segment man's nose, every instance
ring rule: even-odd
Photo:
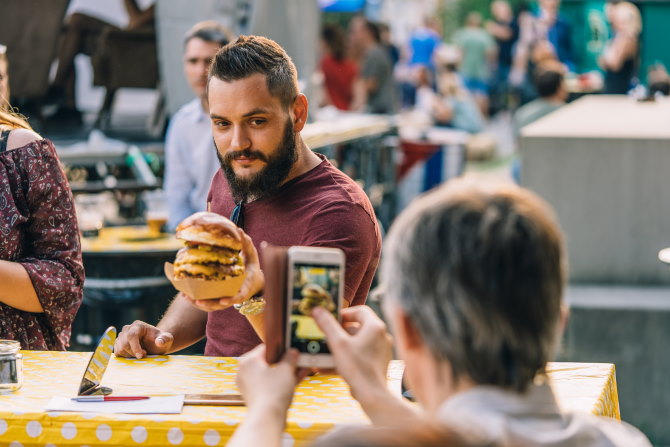
[[[234,151],[238,151],[247,149],[251,146],[251,142],[247,133],[243,126],[233,126],[231,142],[230,143],[230,149]]]

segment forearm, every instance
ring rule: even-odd
[[[157,325],[158,328],[164,331],[169,332],[173,335],[174,339],[170,352],[177,351],[193,344],[203,338],[206,333],[207,313],[195,307],[179,293],[175,298],[170,305],[163,317]]]
[[[21,264],[14,262],[0,260],[0,283],[2,286],[0,289],[0,301],[10,306],[23,311],[39,313],[44,311],[33,285],[30,277],[25,269]]]
[[[248,413],[227,444],[227,447],[237,447],[258,446],[279,447],[281,444],[281,438],[284,430],[286,417],[286,411],[269,408],[252,408]]]

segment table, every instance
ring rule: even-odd
[[[523,128],[521,132],[521,184],[535,191],[552,205],[565,232],[571,281],[598,283],[670,284],[667,268],[654,258],[660,247],[666,247],[670,230],[670,198],[666,180],[670,171],[670,99],[651,102],[637,102],[623,95],[589,95],[569,104]]]
[[[25,386],[14,394],[0,395],[0,444],[7,445],[15,441],[24,447],[43,446],[47,443],[60,447],[66,446],[123,445],[162,446],[170,445],[209,446],[224,445],[246,413],[246,407],[185,406],[181,415],[143,415],[46,412],[41,411],[52,395],[74,396],[91,353],[24,351]],[[238,361],[233,358],[174,356],[152,356],[143,360],[112,358],[102,384],[113,388],[115,394],[140,394],[155,395],[181,393],[237,393],[234,381]],[[347,384],[338,376],[318,375],[306,379],[299,385],[290,411],[284,437],[288,445],[302,445],[339,424],[368,423],[368,419],[356,401],[351,398]],[[618,418],[618,406],[614,366],[610,364],[585,364],[555,363],[550,365],[550,373],[556,388],[559,402],[564,408]],[[399,394],[403,366],[400,361],[393,361],[389,369],[389,386]]]

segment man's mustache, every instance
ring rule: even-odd
[[[249,149],[244,149],[246,150],[228,152],[224,156],[224,162],[231,163],[233,159],[240,157],[250,158],[253,157],[258,159],[264,162],[268,162],[268,158],[263,152],[255,150]]]

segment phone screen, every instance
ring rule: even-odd
[[[290,347],[297,349],[300,353],[315,354],[330,354],[323,334],[311,316],[311,312],[314,307],[320,306],[330,311],[337,319],[338,311],[340,287],[340,266],[336,265],[295,263],[293,267],[293,273],[291,292],[291,302],[289,316]]]

